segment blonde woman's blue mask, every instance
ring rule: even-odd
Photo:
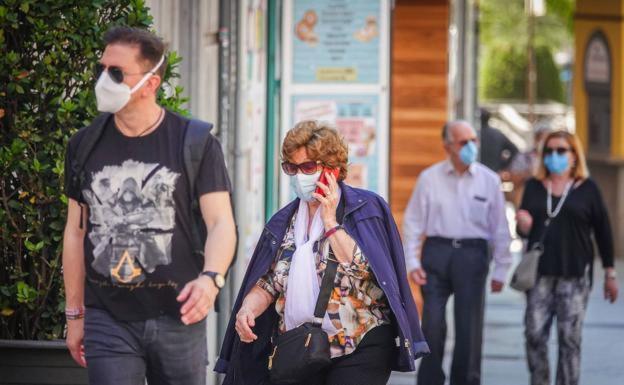
[[[558,174],[559,175],[564,173],[568,168],[569,164],[569,160],[567,154],[559,154],[556,152],[552,153],[544,157],[544,164],[548,171],[554,174]]]

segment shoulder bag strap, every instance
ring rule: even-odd
[[[314,313],[315,323],[321,324],[326,312],[326,311],[331,294],[334,288],[334,282],[337,271],[338,262],[333,252],[330,247],[326,268],[323,277]]]
[[[331,247],[329,249],[329,255],[327,261],[327,265],[323,277],[314,313],[315,323],[321,324],[326,312],[326,311],[331,294],[334,288],[335,277],[337,272],[338,262]],[[344,193],[341,197],[339,204],[337,208],[336,217],[339,223],[342,224],[345,210]]]

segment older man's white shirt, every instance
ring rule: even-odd
[[[458,175],[448,159],[430,167],[422,172],[408,204],[403,221],[403,238],[407,270],[411,271],[420,267],[420,252],[424,238],[436,236],[454,239],[481,238],[489,242],[493,250],[494,269],[491,278],[504,283],[512,260],[509,248],[511,239],[505,212],[505,202],[499,176],[480,163],[474,162],[463,175]]]

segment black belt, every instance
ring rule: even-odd
[[[428,237],[426,239],[427,242],[432,242],[440,244],[448,245],[454,248],[471,247],[487,247],[487,242],[485,239],[477,238],[470,238],[456,239],[434,236]]]

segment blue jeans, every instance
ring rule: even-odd
[[[107,311],[88,307],[85,317],[85,327],[84,346],[90,385],[144,385],[146,378],[149,385],[206,385],[207,354],[206,327],[205,321],[187,326],[177,319],[164,315],[156,318],[135,322],[116,321]]]

